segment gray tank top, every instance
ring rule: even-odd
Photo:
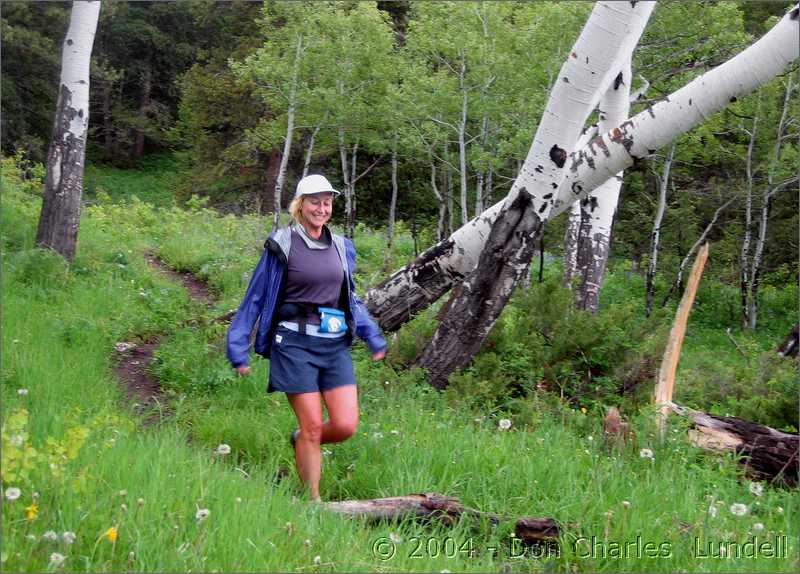
[[[313,249],[308,246],[305,240],[297,231],[293,230],[291,238],[291,246],[288,259],[287,281],[284,302],[291,303],[312,303],[320,306],[337,307],[344,277],[341,261],[327,229],[321,238],[326,240],[327,247],[320,248],[316,244]]]

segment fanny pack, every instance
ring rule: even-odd
[[[347,330],[347,326],[344,312],[335,308],[319,307],[318,310],[320,318],[320,326],[319,331],[325,333],[342,333]]]
[[[298,323],[298,332],[306,335],[306,324],[316,325],[319,320],[319,332],[332,334],[343,333],[347,330],[346,318],[344,312],[338,309],[327,307],[320,307],[314,304],[304,303],[283,303],[278,310],[278,316],[279,320],[294,322]]]

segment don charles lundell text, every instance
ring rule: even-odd
[[[775,535],[766,537],[750,536],[745,542],[717,540],[702,540],[696,537],[694,541],[693,555],[697,558],[730,558],[734,559],[745,558],[788,558],[788,539],[786,535]]]

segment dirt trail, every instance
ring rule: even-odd
[[[136,412],[141,413],[153,406],[160,404],[163,405],[161,384],[148,370],[160,341],[159,337],[153,337],[130,348],[124,343],[118,343],[115,373],[119,380],[124,383],[124,393],[129,402],[134,404]],[[211,305],[214,301],[207,284],[190,272],[178,272],[159,259],[151,251],[144,254],[145,259],[151,266],[175,280],[181,282],[188,291],[192,299]],[[151,416],[145,422],[151,422]]]

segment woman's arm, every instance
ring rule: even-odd
[[[233,367],[243,373],[242,367],[248,367],[249,357],[250,335],[254,326],[260,315],[263,306],[264,288],[266,281],[267,269],[270,259],[274,256],[265,248],[251,278],[243,300],[229,328],[227,335],[227,356]]]
[[[355,283],[353,277],[356,267],[356,251],[354,245],[351,240],[345,238],[346,254],[350,278],[349,276],[353,304],[352,308],[356,334],[366,342],[375,359],[383,358],[388,345],[380,328],[372,317],[364,304],[355,292]]]

